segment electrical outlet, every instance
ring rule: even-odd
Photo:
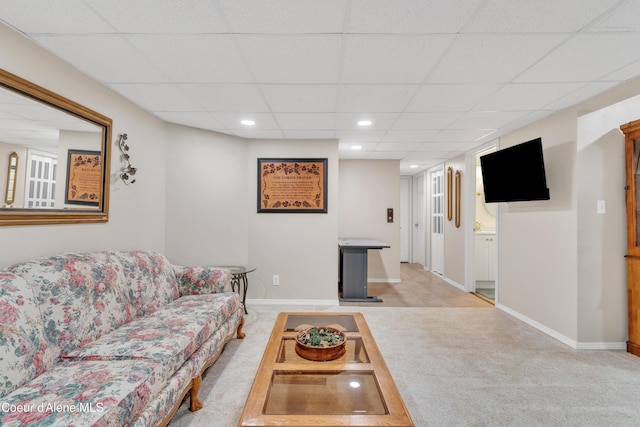
[[[279,286],[280,284],[279,275],[273,275],[272,278],[272,285],[275,286]]]
[[[606,204],[605,200],[597,200],[597,213],[600,214],[605,214],[606,212]]]

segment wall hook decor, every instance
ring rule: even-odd
[[[126,133],[118,135],[118,146],[121,153],[120,157],[123,162],[125,162],[125,166],[120,169],[120,177],[126,185],[135,183],[135,179],[130,180],[132,176],[136,173],[137,169],[132,166],[130,162],[130,157],[128,153],[129,147],[126,142],[127,138],[127,134]]]

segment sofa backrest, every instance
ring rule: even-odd
[[[172,265],[165,256],[159,253],[148,251],[116,252],[123,267],[133,317],[141,317],[152,313],[179,297],[177,279]]]
[[[48,344],[44,336],[44,327],[38,306],[32,291],[22,278],[7,271],[0,271],[0,367],[0,397],[4,396],[31,380],[53,366],[58,359],[59,351],[56,347]]]
[[[49,343],[58,347],[63,356],[78,346],[92,341],[122,325],[133,318],[130,307],[123,266],[115,254],[108,252],[95,252],[93,253],[70,253],[35,259],[25,263],[12,266],[9,270],[22,277],[32,290],[43,319],[45,337]]]

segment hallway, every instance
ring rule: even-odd
[[[401,263],[401,283],[368,283],[368,295],[380,297],[384,302],[340,302],[341,306],[402,307],[474,307],[485,308],[492,307],[492,304],[485,301],[471,293],[465,292],[446,282],[439,276],[429,271],[425,271],[421,265]]]

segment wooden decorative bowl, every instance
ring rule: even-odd
[[[298,355],[306,359],[314,361],[330,361],[342,357],[346,351],[346,337],[342,331],[331,327],[312,327],[298,332],[296,336],[296,343],[295,350]],[[329,331],[342,338],[341,342],[335,345],[319,346],[311,345],[303,342],[305,337],[308,337],[313,330],[319,331],[324,330]]]

